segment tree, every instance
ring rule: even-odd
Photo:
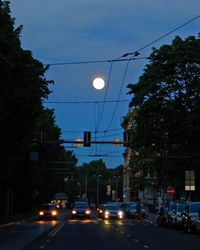
[[[200,112],[200,39],[193,36],[188,37],[184,40],[177,36],[173,41],[171,45],[164,45],[159,49],[154,48],[149,58],[150,63],[146,65],[143,75],[139,79],[138,83],[128,85],[129,90],[129,94],[133,96],[130,106],[131,112],[137,111],[137,116],[133,115],[125,118],[127,125],[127,120],[132,124],[134,145],[132,145],[139,154],[140,163],[150,159],[153,161],[153,167],[157,174],[160,181],[163,181],[167,175],[169,180],[171,179],[174,183],[178,178],[177,174],[182,178],[180,183],[176,181],[178,188],[183,190],[184,186],[184,181],[183,176],[184,170],[188,168],[195,169],[199,172],[199,165],[198,161],[200,149],[198,141],[200,137],[200,122],[199,118]]]
[[[74,164],[70,165],[69,169],[72,170],[76,164],[77,160],[73,153],[64,149],[64,147],[59,144],[61,131],[55,123],[54,111],[43,108],[43,101],[48,98],[50,93],[49,84],[54,81],[48,81],[45,77],[45,73],[48,68],[44,66],[41,62],[33,58],[31,51],[25,50],[21,47],[20,36],[23,27],[14,28],[15,23],[15,19],[11,17],[9,5],[9,1],[3,1],[0,6],[0,21],[1,25],[0,34],[0,77],[1,81],[0,104],[1,119],[0,128],[1,149],[0,166],[1,164],[0,187],[0,214],[3,215],[11,213],[18,213],[30,211],[34,197],[39,190],[40,200],[50,198],[53,192],[64,188],[63,177],[56,175],[59,167],[61,170],[66,168],[66,164],[61,165],[57,164],[52,167],[52,164],[48,163],[53,161],[58,162],[72,161]],[[39,161],[33,162],[30,161],[30,152],[36,149],[39,153]],[[46,175],[48,167],[51,168],[50,175]],[[51,141],[55,141],[55,143],[48,143]]]
[[[2,171],[2,176],[5,181],[9,183],[8,177],[12,169],[16,162],[22,160],[26,156],[28,148],[33,137],[36,122],[43,109],[42,102],[45,98],[47,98],[50,92],[48,88],[48,81],[45,79],[44,74],[47,69],[37,60],[33,58],[31,52],[21,48],[20,39],[20,34],[23,26],[14,29],[14,19],[10,15],[9,1],[4,1],[0,8],[0,20],[1,24],[0,35],[0,74],[2,85],[0,97],[0,110],[1,114],[0,135],[2,146],[2,155],[0,159],[2,167],[4,165],[4,171]]]

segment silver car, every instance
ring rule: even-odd
[[[106,219],[113,219],[111,218],[118,219],[123,219],[124,217],[124,213],[122,209],[121,210],[120,206],[113,204],[108,204],[108,206],[107,204],[103,213],[103,218]]]

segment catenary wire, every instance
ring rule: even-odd
[[[124,102],[128,102],[131,100],[126,99],[123,99],[119,100],[109,100],[105,101],[107,100],[101,101],[44,101],[44,103],[49,104],[92,104],[107,103]]]

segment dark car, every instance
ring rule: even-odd
[[[104,212],[106,208],[107,205],[108,207],[108,204],[101,204],[97,210],[98,212],[98,217],[100,218],[104,218]]]
[[[57,220],[59,214],[59,210],[57,208],[55,204],[47,203],[48,204],[43,204],[40,208],[38,212],[39,218],[40,219],[53,219]]]
[[[127,212],[127,217],[130,218],[136,218],[137,216],[137,204],[131,204],[129,207],[128,211]],[[140,204],[141,206],[141,212],[142,218],[145,218],[145,209],[144,204]]]
[[[182,214],[182,218],[181,222],[183,227],[186,232],[191,232],[196,230],[196,221],[198,220],[200,211],[200,202],[190,202],[190,203],[186,205],[184,210]]]
[[[128,216],[129,210],[131,205],[136,205],[136,202],[123,202],[121,206],[121,207],[123,210],[126,216]]]
[[[103,217],[105,219],[123,219],[124,217],[124,213],[120,206],[115,204],[107,204],[104,211],[103,212],[102,218]]]
[[[88,202],[80,201],[78,201],[74,203],[73,208],[71,212],[71,217],[72,219],[77,218],[90,218],[91,214],[91,210],[89,206]]]

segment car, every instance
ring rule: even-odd
[[[90,218],[91,216],[91,210],[89,206],[88,202],[80,201],[78,201],[74,203],[71,213],[71,217],[72,219],[77,218]]]
[[[131,204],[129,207],[129,208],[127,212],[127,217],[130,218],[136,218],[137,216],[137,204],[135,203],[136,204]],[[144,204],[141,204],[141,212],[142,218],[145,218],[145,209]]]
[[[190,203],[186,205],[184,210],[182,214],[182,218],[181,222],[184,229],[184,231],[189,233],[195,231],[196,229],[196,222],[199,217],[200,209],[200,202],[190,202]]]
[[[107,204],[103,212],[102,217],[104,219],[123,219],[124,217],[124,213],[122,209],[121,209],[119,205],[113,204]]]
[[[129,210],[131,205],[136,205],[136,202],[123,202],[121,205],[121,207],[123,210],[126,216],[128,216]]]
[[[106,208],[106,206],[109,204],[102,204],[98,207],[97,212],[98,210],[98,216],[99,218],[103,218],[104,216],[104,212]]]
[[[57,220],[58,218],[59,212],[55,204],[49,203],[45,203],[47,204],[42,204],[42,205],[39,210],[38,213],[39,219],[52,219]]]

